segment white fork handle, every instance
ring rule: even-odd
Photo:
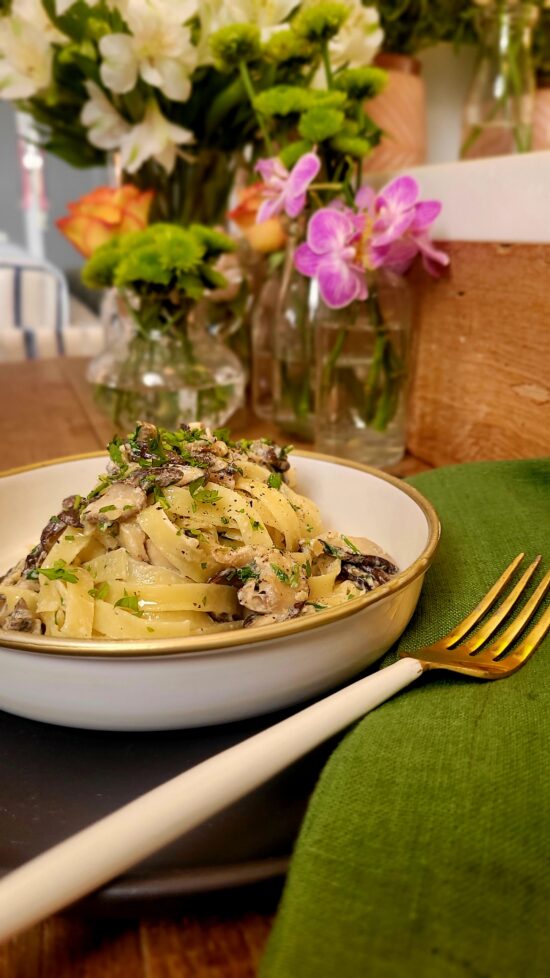
[[[143,795],[23,865],[0,881],[0,940],[4,940],[82,897],[166,845],[249,792],[409,684],[421,674],[422,666],[416,660],[405,658],[374,674],[352,684],[288,718],[195,766]]]

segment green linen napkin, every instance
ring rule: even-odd
[[[280,909],[260,971],[262,978],[541,978],[550,972],[550,644],[547,637],[529,663],[513,677],[491,683],[437,672],[426,677],[361,720],[336,749],[321,776],[302,827]],[[443,528],[441,546],[426,581],[418,609],[399,646],[409,651],[441,636],[471,609],[512,558],[523,549],[530,557],[543,552],[547,570],[550,562],[550,459],[461,465],[429,472],[409,480],[436,506]],[[395,659],[395,649],[381,663],[382,668]]]

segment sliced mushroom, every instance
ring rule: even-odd
[[[397,566],[385,558],[377,555],[352,554],[342,561],[341,570],[337,580],[348,580],[361,590],[368,591],[388,582],[398,571]]]
[[[296,607],[300,608],[309,597],[309,588],[307,582],[306,571],[303,565],[295,562],[292,557],[277,550],[269,550],[263,555],[255,557],[254,564],[257,576],[251,576],[238,591],[238,599],[241,605],[253,612],[261,614],[272,614],[286,618]]]
[[[107,523],[118,521],[124,521],[134,516],[143,509],[146,504],[146,494],[142,489],[124,482],[118,482],[111,485],[101,496],[89,503],[82,513],[83,521],[90,524]]]
[[[25,568],[25,558],[22,558],[19,562],[10,569],[0,578],[0,582],[7,586],[13,585],[18,583]]]
[[[42,625],[40,619],[34,617],[28,608],[23,599],[19,598],[10,614],[8,610],[8,604],[4,595],[0,595],[0,628],[6,631],[14,631],[40,634],[42,630]]]
[[[155,482],[161,487],[165,487],[170,485],[185,486],[193,482],[203,474],[200,468],[190,465],[183,465],[171,464],[159,468],[159,470],[154,472]]]
[[[263,465],[267,465],[275,471],[282,473],[286,472],[290,467],[285,450],[274,443],[264,440],[257,440],[252,442],[247,451],[248,456],[251,460]]]

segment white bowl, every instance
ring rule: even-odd
[[[171,640],[125,641],[63,639],[0,631],[0,708],[19,715],[56,724],[107,730],[154,730],[200,726],[257,715],[305,700],[345,681],[379,658],[401,635],[415,609],[426,571],[438,544],[440,526],[433,508],[417,491],[389,475],[352,463],[311,453],[293,455],[299,489],[318,503],[326,527],[374,540],[394,558],[401,570],[390,582],[360,598],[330,610],[277,625]],[[105,455],[60,460],[6,473],[0,479],[0,570],[2,574],[36,543],[43,527],[66,495],[90,491],[105,466]]]

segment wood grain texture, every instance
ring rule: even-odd
[[[508,245],[454,242],[444,246],[452,258],[449,272],[436,283],[418,268],[412,276],[415,292],[415,327],[413,332],[416,364],[410,399],[408,451],[435,466],[484,459],[524,458],[550,455],[550,245]]]

